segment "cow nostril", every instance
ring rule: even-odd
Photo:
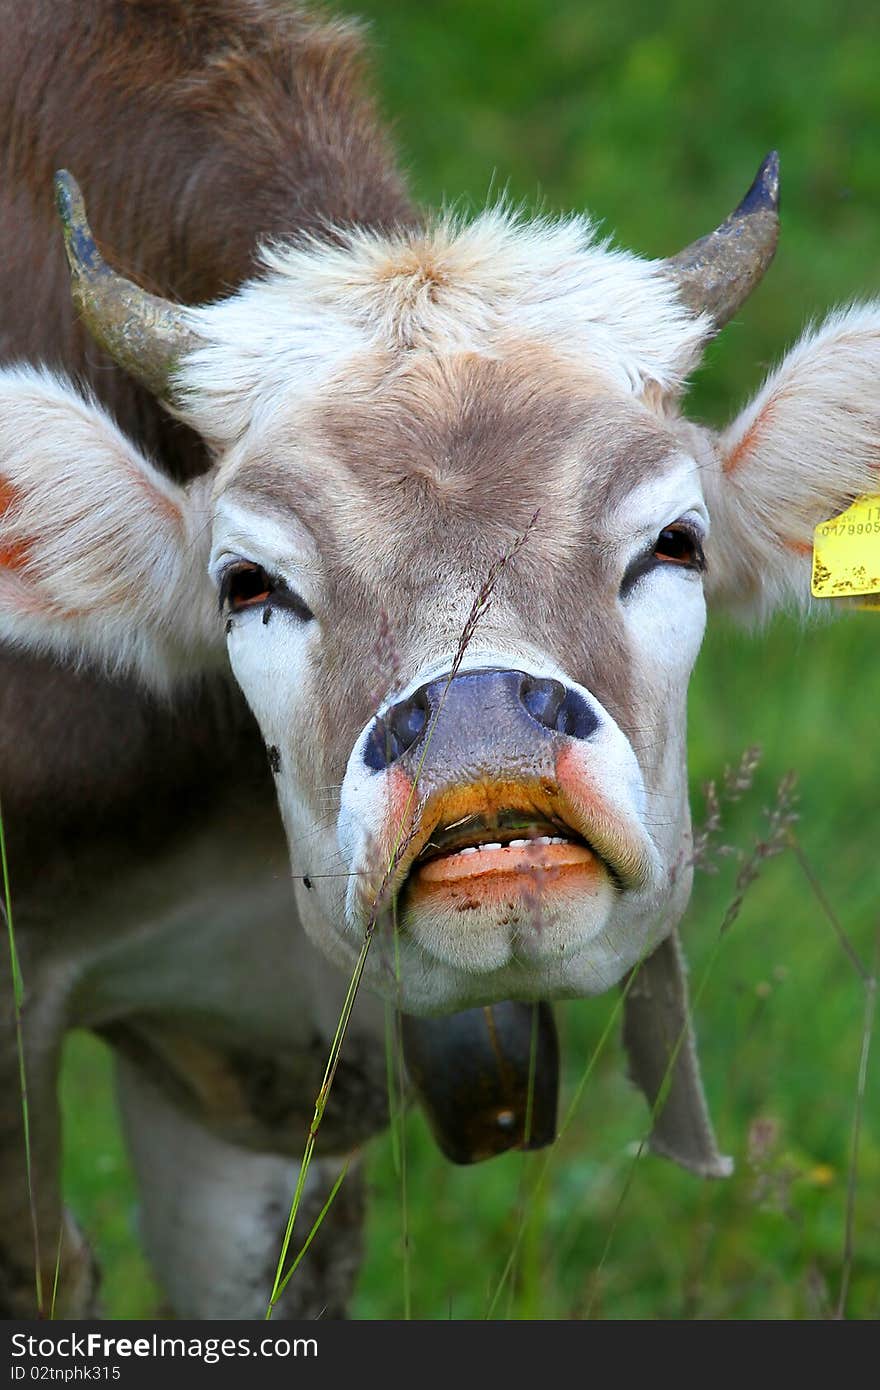
[[[595,712],[588,702],[574,690],[568,690],[558,712],[556,727],[559,732],[571,737],[583,740],[592,737],[599,727],[599,720]]]
[[[424,691],[418,691],[415,695],[393,707],[386,717],[387,722],[395,742],[398,746],[395,756],[399,757],[411,747],[421,735],[428,721],[429,707]]]
[[[364,750],[364,760],[373,771],[383,771],[399,759],[418,741],[428,722],[430,707],[426,693],[421,689],[408,699],[395,705],[383,716],[375,720]]]
[[[520,685],[520,699],[523,706],[535,721],[548,729],[556,729],[558,713],[565,699],[566,693],[565,688],[560,682],[553,679],[524,676]]]
[[[447,694],[453,709],[449,717],[459,726],[463,719],[477,746],[492,744],[493,756],[503,756],[505,735],[495,727],[495,713],[517,699],[522,711],[536,724],[551,733],[582,740],[590,738],[599,727],[599,719],[588,700],[562,681],[514,670],[479,668],[425,685],[375,718],[363,748],[363,762],[374,772],[385,772],[420,743],[430,722],[433,710],[439,711]]]
[[[520,684],[520,700],[529,715],[545,728],[577,739],[588,739],[599,727],[598,718],[588,702],[574,690],[568,689],[559,681],[549,678],[525,676]]]

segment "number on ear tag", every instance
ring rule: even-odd
[[[858,607],[880,609],[880,495],[862,495],[840,515],[818,525],[814,532],[811,593],[818,598],[843,598],[874,595]]]

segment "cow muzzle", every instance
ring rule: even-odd
[[[384,875],[383,894],[398,930],[429,957],[457,969],[483,975],[518,963],[534,984],[523,984],[523,997],[541,995],[541,960],[579,950],[602,925],[617,895],[644,887],[654,875],[656,855],[630,797],[623,793],[607,755],[608,744],[627,741],[584,690],[555,678],[495,667],[474,669],[433,680],[390,707],[374,720],[359,744],[363,770],[384,789],[384,805],[371,839],[375,862],[367,876],[374,881]],[[629,772],[640,780],[632,754]]]

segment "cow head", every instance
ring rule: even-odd
[[[366,968],[374,986],[414,1012],[446,1011],[489,1001],[586,995],[606,990],[673,930],[690,892],[690,849],[685,756],[685,697],[709,601],[760,616],[790,596],[807,603],[811,528],[869,486],[879,439],[880,309],[849,310],[799,345],[729,430],[719,435],[685,420],[677,403],[705,342],[737,308],[767,265],[776,241],[776,161],[771,157],[733,218],[675,259],[652,263],[598,244],[586,220],[525,222],[496,210],[465,226],[446,219],[392,236],[350,230],[330,241],[268,247],[263,274],[221,303],[185,310],[144,295],[99,260],[72,180],[60,184],[76,296],[98,339],[204,436],[217,461],[211,474],[184,488],[167,481],[95,407],[44,375],[8,372],[0,391],[0,632],[24,644],[138,670],[156,688],[229,661],[261,727],[277,785],[304,926],[327,954],[351,968],[369,930],[377,939]]]

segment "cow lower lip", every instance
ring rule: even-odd
[[[554,874],[564,870],[598,866],[598,859],[586,845],[570,841],[543,842],[534,840],[519,844],[476,848],[473,852],[453,852],[415,865],[412,876],[416,883],[424,886],[450,884],[466,881],[474,883],[482,879],[489,880],[512,876],[524,882],[534,880],[537,885],[545,874]]]

